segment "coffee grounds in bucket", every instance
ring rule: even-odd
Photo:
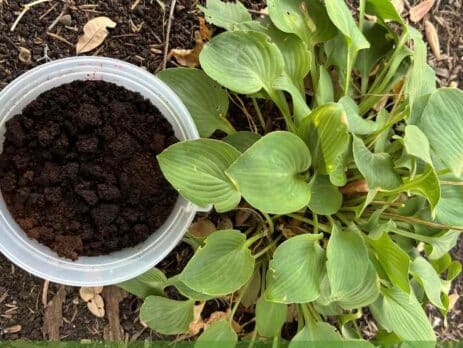
[[[102,255],[128,247],[132,247],[144,241],[161,226],[171,212],[178,194],[164,178],[157,163],[156,155],[177,140],[170,124],[154,106],[140,95],[113,84],[101,81],[76,81],[45,92],[27,106],[21,114],[15,116],[6,123],[5,141],[0,159],[0,187],[9,211],[28,236],[53,249],[61,256],[74,259],[80,255],[91,256]]]

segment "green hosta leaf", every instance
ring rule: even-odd
[[[205,46],[201,52],[200,57],[201,66],[209,76],[227,88],[235,92],[243,94],[255,94],[263,89],[267,92],[271,94],[273,81],[283,73],[284,67],[284,60],[280,51],[277,46],[269,41],[267,36],[261,33],[248,31],[236,31],[232,32],[226,32],[216,36],[208,43]]]
[[[401,183],[401,177],[394,169],[392,160],[389,154],[385,153],[371,153],[360,138],[354,136],[353,145],[353,153],[355,162],[360,172],[365,178],[370,190],[378,189],[387,190],[391,190],[397,188]]]
[[[241,303],[244,307],[248,308],[255,305],[259,297],[259,293],[261,288],[262,282],[262,277],[259,269],[256,269],[252,277],[249,281],[239,292],[241,296]]]
[[[233,30],[234,26],[241,23],[251,21],[252,17],[246,8],[240,1],[232,2],[226,2],[219,0],[207,0],[205,7],[198,5],[199,9],[204,12],[205,18],[208,22],[222,28],[229,30]]]
[[[359,114],[358,106],[352,98],[348,96],[343,96],[338,102],[343,107],[347,117],[348,127],[349,131],[353,134],[360,135],[366,135],[374,133],[378,128],[377,124],[373,121],[362,118]]]
[[[186,301],[177,301],[158,296],[148,296],[145,300],[140,311],[140,319],[149,326],[153,330],[162,334],[171,335],[185,333],[189,331],[189,326],[193,319],[193,313],[194,301],[190,300]]]
[[[325,8],[322,2],[318,0],[304,0],[299,2],[291,0],[269,0],[267,3],[270,17],[275,26],[282,31],[288,33],[292,33],[298,36],[308,47],[312,47],[318,43],[326,41],[332,38],[336,33],[336,29],[330,21]]]
[[[324,257],[324,250],[318,245],[318,240],[322,238],[322,235],[305,234],[293,237],[279,245],[273,255],[267,275],[267,288],[265,293],[267,301],[279,303],[305,303],[313,301],[320,296],[319,284],[323,267]]]
[[[425,241],[433,247],[431,254],[429,255],[429,259],[434,260],[438,259],[454,248],[460,236],[460,232],[454,230],[450,230],[442,234],[442,235],[434,237],[428,237]]]
[[[459,180],[450,175],[447,175],[442,178],[441,185],[441,198],[436,208],[436,218],[438,222],[452,226],[463,226],[463,215],[461,212],[461,202],[463,202],[463,186]]]
[[[362,282],[358,284],[353,288],[343,295],[342,298],[338,298],[336,303],[344,309],[349,310],[355,309],[367,306],[373,303],[378,297],[380,292],[379,285],[379,280],[375,268],[371,262],[368,262],[368,269],[365,277]]]
[[[248,131],[240,131],[229,135],[221,140],[233,146],[238,150],[243,153],[244,152],[252,145],[262,137],[258,134]]]
[[[313,111],[310,115],[302,121],[298,131],[301,137],[307,144],[312,154],[314,168],[321,174],[329,174],[335,170],[339,161],[341,156],[347,151],[349,143],[349,136],[346,115],[342,107],[334,103],[330,103],[319,107]]]
[[[226,118],[229,105],[229,101],[226,91],[219,85],[205,74],[202,70],[187,68],[173,68],[161,71],[157,76],[173,89],[183,102],[189,111],[197,127],[201,137],[209,137],[215,130],[219,129],[227,133],[232,133],[236,131]]]
[[[287,74],[283,74],[283,75],[276,79],[273,84],[273,89],[280,91],[284,91],[288,92],[291,96],[293,101],[294,113],[294,117],[297,125],[311,112],[311,111],[306,102],[305,97],[294,83]]]
[[[184,296],[192,300],[201,301],[206,301],[211,299],[215,297],[214,296],[203,294],[193,290],[187,286],[179,279],[179,275],[177,275],[168,279],[168,285],[172,285],[173,286]]]
[[[337,187],[331,184],[329,177],[320,175],[315,175],[311,182],[312,191],[310,200],[308,205],[311,211],[317,214],[324,215],[330,215],[334,214],[341,208],[343,199],[342,195],[339,191]]]
[[[221,212],[230,210],[237,206],[241,199],[241,195],[236,189],[233,184],[225,174],[225,170],[240,156],[240,152],[230,145],[220,141],[209,139],[198,139],[200,140],[185,141],[174,144],[157,156],[160,167],[165,177],[182,196],[196,204],[203,206],[213,203],[217,211]]]
[[[392,20],[399,23],[403,23],[403,21],[399,14],[390,0],[367,0],[366,5],[366,13],[373,15],[379,18],[384,21],[388,20]]]
[[[387,233],[383,232],[378,236],[370,236],[367,238],[367,242],[373,250],[377,257],[377,261],[381,266],[393,284],[394,284],[408,294],[410,291],[410,287],[408,274],[410,265],[410,259],[407,253],[395,243],[393,241]]]
[[[410,272],[418,281],[422,285],[429,300],[436,306],[444,310],[444,306],[441,300],[441,281],[437,273],[431,264],[422,257],[419,256],[412,262]]]
[[[360,232],[354,229],[342,230],[334,224],[327,248],[327,260],[326,264],[328,277],[331,290],[331,296],[333,299],[342,298],[349,295],[351,290],[364,280],[368,269],[369,260],[368,255],[368,251]]]
[[[310,322],[305,325],[303,329],[296,334],[289,344],[288,348],[304,348],[309,347],[314,348],[337,347],[344,345],[343,339],[333,326],[325,322]]]
[[[343,34],[346,38],[349,46],[351,46],[353,52],[370,47],[369,43],[360,30],[357,25],[354,21],[350,11],[346,4],[344,0],[325,0],[326,9],[329,17],[333,23]]]
[[[431,211],[435,211],[434,210],[440,200],[441,194],[439,179],[434,169],[431,165],[426,165],[423,173],[417,176],[411,180],[408,178],[404,180],[404,185],[399,189],[404,190],[409,190],[414,193],[421,195],[427,199],[431,207]]]
[[[434,332],[423,309],[413,293],[408,294],[396,287],[389,289],[382,289],[382,294],[376,302],[369,307],[374,317],[382,327],[389,331],[392,331],[403,340],[408,341],[435,341],[436,339]]]
[[[279,336],[283,325],[286,319],[288,308],[286,304],[277,303],[269,302],[263,296],[257,301],[256,308],[256,327],[257,331],[261,336],[266,337],[270,337]]]
[[[268,134],[255,143],[232,164],[226,173],[238,187],[243,197],[254,207],[267,213],[284,214],[294,212],[306,206],[310,199],[310,186],[306,182],[303,174],[308,170],[311,160],[310,153],[303,141],[291,132],[277,131]]]
[[[211,324],[198,338],[195,344],[194,348],[208,348],[213,347],[230,348],[234,348],[238,340],[237,334],[235,332],[231,327],[229,321],[222,319]]]
[[[463,113],[460,111],[463,110],[463,91],[457,89],[447,88],[442,88],[431,94],[421,116],[417,124],[421,130],[425,133],[435,154],[450,168],[455,176],[460,177],[463,169],[463,143],[461,140],[463,137]]]
[[[179,279],[188,287],[200,293],[215,296],[222,296],[233,292],[239,289],[246,284],[253,274],[255,261],[246,243],[246,236],[239,231],[235,230],[223,230],[214,232],[206,238],[204,247],[200,247],[190,260],[185,268],[182,272]]]
[[[429,140],[426,136],[417,126],[413,125],[406,125],[405,130],[404,143],[407,153],[420,159],[429,164],[432,164],[430,148]]]
[[[335,101],[334,100],[334,92],[333,85],[330,74],[324,66],[320,64],[319,69],[319,76],[318,85],[316,91],[315,98],[317,102],[317,105],[321,105]]]
[[[118,286],[131,293],[143,299],[150,295],[157,295],[164,296],[164,289],[166,286],[167,279],[163,272],[157,268],[153,268],[148,271],[137,277],[119,284]]]

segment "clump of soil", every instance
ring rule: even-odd
[[[79,255],[92,256],[105,254],[135,245],[147,239],[168,217],[177,198],[177,193],[164,178],[154,157],[168,146],[176,141],[171,125],[151,103],[140,95],[113,84],[101,81],[76,81],[45,92],[23,110],[22,114],[15,116],[7,122],[4,146],[0,159],[0,187],[8,208],[15,219],[28,235],[56,251],[61,256],[76,259]]]

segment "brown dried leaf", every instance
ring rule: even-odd
[[[207,236],[218,229],[216,227],[209,219],[203,219],[191,224],[189,230],[189,231],[193,236],[202,238]]]
[[[23,47],[19,47],[19,53],[18,57],[19,61],[20,61],[25,64],[31,64],[32,62],[32,58],[31,51],[28,49]]]
[[[423,19],[425,15],[429,12],[434,4],[434,0],[423,0],[417,5],[411,8],[409,12],[411,21],[416,23]]]
[[[87,302],[87,306],[90,312],[94,315],[99,318],[103,318],[105,314],[104,302],[102,296],[98,294],[94,296],[94,298]]]
[[[20,325],[15,325],[8,327],[2,330],[2,333],[5,334],[11,334],[20,332],[22,330],[22,326]]]
[[[367,193],[368,191],[368,186],[365,180],[361,179],[362,180],[357,180],[349,183],[343,187],[340,188],[340,192],[344,195],[350,196],[356,194],[363,193]]]
[[[402,0],[391,0],[392,3],[397,12],[401,15],[404,10],[404,1]]]
[[[79,37],[76,47],[76,53],[78,54],[88,52],[94,49],[102,44],[109,33],[107,28],[112,28],[116,27],[116,23],[109,18],[104,16],[100,16],[92,19],[85,24],[83,29],[84,33],[83,35]]]
[[[211,39],[213,32],[206,24],[206,22],[204,18],[203,17],[199,17],[199,35],[203,42],[204,41],[208,41]]]
[[[241,209],[237,211],[235,217],[235,225],[239,226],[243,226],[250,217],[251,215],[251,211],[246,209]]]
[[[437,60],[441,60],[440,43],[438,35],[437,30],[434,25],[430,21],[426,20],[424,23],[425,35],[433,53]]]
[[[88,302],[94,298],[97,294],[101,294],[102,290],[103,292],[103,287],[81,287],[79,291],[80,296],[81,298],[84,302]]]
[[[233,223],[231,219],[227,216],[223,216],[219,218],[218,222],[218,226],[217,226],[219,230],[233,229]]]
[[[206,302],[202,302],[197,305],[194,306],[194,311],[193,309],[194,316],[193,321],[190,323],[189,328],[189,334],[193,335],[197,335],[204,327],[204,322],[201,316],[201,314],[204,308]]]
[[[196,67],[200,65],[199,58],[200,53],[204,47],[204,43],[201,38],[199,33],[197,32],[195,33],[196,41],[195,45],[193,49],[172,49],[169,54],[169,56],[173,56],[176,60],[178,64],[192,68]]]
[[[458,301],[460,297],[457,293],[453,293],[448,296],[449,302],[448,306],[448,310],[451,311],[454,307],[455,305]]]

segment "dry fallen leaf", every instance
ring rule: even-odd
[[[97,317],[102,318],[105,314],[104,303],[103,299],[101,295],[97,294],[94,298],[87,302],[87,306],[91,313]]]
[[[20,325],[15,325],[8,327],[2,330],[1,330],[3,334],[11,334],[20,332],[22,330],[22,326]]]
[[[213,32],[206,24],[205,19],[201,17],[199,17],[199,31],[200,37],[203,41],[207,41],[211,39]]]
[[[239,226],[243,226],[248,219],[249,219],[251,215],[251,211],[247,209],[241,209],[237,211],[235,217],[235,225]]]
[[[219,218],[218,222],[218,226],[217,226],[219,230],[233,229],[233,223],[231,219],[227,216],[223,216]]]
[[[83,35],[79,37],[76,47],[76,53],[78,54],[88,52],[94,49],[103,43],[109,32],[108,33],[107,27],[112,28],[116,27],[116,23],[107,17],[101,16],[92,19],[85,24],[83,29],[84,33]]]
[[[404,1],[402,0],[391,0],[392,3],[397,12],[401,15],[404,10]]]
[[[207,219],[203,219],[196,222],[190,225],[189,230],[189,231],[193,236],[198,237],[206,237],[213,232],[217,230],[216,226],[211,221]]]
[[[204,327],[204,322],[201,316],[202,311],[205,305],[205,302],[202,302],[197,305],[194,306],[193,313],[194,314],[193,319],[189,326],[189,334],[193,335],[197,335]]]
[[[18,58],[22,63],[26,64],[30,64],[32,61],[31,51],[28,49],[23,47],[19,47],[19,54]]]
[[[189,67],[193,68],[200,65],[199,59],[199,55],[204,46],[204,43],[200,36],[199,32],[195,32],[196,43],[193,49],[172,49],[169,54],[169,56],[173,56],[180,65]]]
[[[362,180],[357,180],[349,183],[343,187],[340,188],[340,192],[344,195],[349,196],[360,193],[367,193],[368,191],[368,186],[365,180],[361,179]]]
[[[452,310],[459,299],[460,297],[457,293],[453,293],[448,296],[449,298],[448,310],[450,311]]]
[[[96,295],[101,294],[103,287],[81,287],[79,291],[80,296],[81,298],[84,302],[88,302],[93,299]]]
[[[434,4],[434,0],[423,0],[417,5],[411,8],[410,9],[409,14],[410,12],[410,20],[415,23],[418,22],[423,19],[425,15],[429,12]]]
[[[430,21],[426,20],[424,23],[425,35],[433,53],[437,60],[441,60],[440,43],[438,35],[437,30],[434,25]]]

